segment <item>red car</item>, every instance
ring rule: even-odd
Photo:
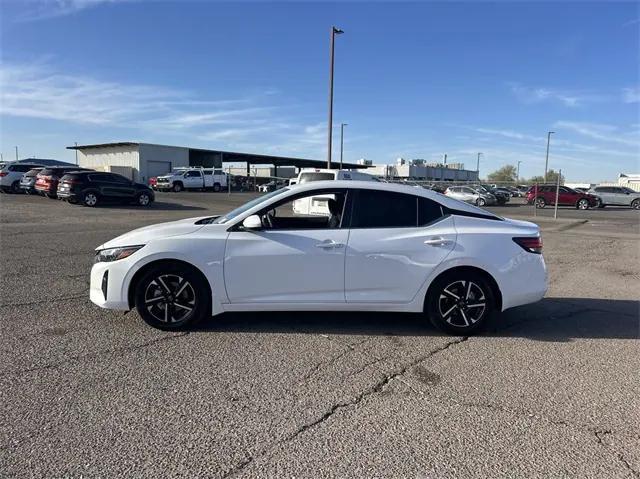
[[[157,177],[150,177],[148,180],[148,186],[153,189],[155,190],[157,185]]]
[[[571,206],[582,210],[597,206],[598,198],[589,194],[580,192],[564,186],[560,186],[558,194],[558,206]],[[547,205],[555,205],[557,185],[540,185],[533,186],[526,192],[526,200],[528,204],[534,204],[538,208],[543,208]]]
[[[45,196],[52,199],[57,197],[57,189],[60,178],[70,171],[86,171],[88,170],[78,167],[53,167],[47,167],[42,169],[37,175],[34,187],[36,191]]]

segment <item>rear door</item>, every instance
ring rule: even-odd
[[[135,194],[135,189],[130,180],[120,175],[108,173],[99,173],[101,174],[89,175],[91,181],[96,181],[98,182],[100,194],[105,197],[116,199],[124,199],[133,198]]]
[[[630,202],[630,196],[623,188],[617,187],[611,187],[612,193],[612,199],[615,205],[628,205]]]
[[[457,236],[451,215],[444,217],[440,205],[435,201],[409,194],[377,190],[358,189],[353,191],[355,195],[345,262],[345,301],[352,303],[408,303],[413,299],[433,269],[439,265],[454,248]]]

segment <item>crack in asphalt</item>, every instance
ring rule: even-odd
[[[172,340],[189,335],[191,333],[187,331],[169,336],[165,336],[139,344],[129,346],[125,346],[109,350],[105,350],[79,355],[69,357],[59,362],[13,372],[1,373],[0,377],[13,376],[18,376],[32,372],[53,369],[75,362],[87,359],[91,359],[106,355],[132,351],[139,350],[166,341]]]
[[[356,406],[364,400],[368,396],[382,392],[390,382],[406,373],[408,370],[421,362],[454,346],[462,343],[470,339],[466,336],[459,339],[447,342],[442,346],[431,351],[405,364],[389,373],[384,374],[384,377],[349,400],[344,402],[340,402],[330,407],[324,414],[310,422],[304,424],[294,431],[283,438],[258,451],[256,454],[248,456],[223,474],[224,479],[232,477],[241,472],[246,467],[257,459],[264,456],[276,447],[289,442],[305,432],[328,420],[337,412],[347,407]]]
[[[303,378],[303,382],[307,381],[314,375],[324,367],[329,366],[334,363],[338,360],[346,355],[351,352],[356,351],[357,347],[365,343],[370,340],[370,338],[366,338],[354,344],[344,343],[340,341],[335,341],[347,348],[343,350],[338,354],[332,357],[328,360],[318,362]],[[331,341],[334,341],[333,339],[327,338]]]
[[[640,472],[635,470],[631,465],[625,458],[621,452],[614,450],[614,453],[616,457],[624,466],[627,470],[629,470],[634,477],[640,477]],[[613,446],[606,444],[603,440],[602,436],[612,434],[612,430],[594,430],[593,432],[599,445],[607,449],[613,449]]]

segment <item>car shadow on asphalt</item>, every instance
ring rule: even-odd
[[[585,298],[546,298],[537,303],[511,309],[496,317],[491,325],[481,333],[480,337],[519,337],[542,341],[565,342],[580,338],[605,339],[640,339],[640,301]],[[244,313],[225,313],[203,322],[195,330],[205,332],[288,333],[301,334],[406,336],[439,336],[444,335],[433,327],[424,315],[410,313],[336,312],[248,312]]]
[[[101,209],[127,210],[144,211],[174,211],[207,210],[207,208],[190,205],[185,205],[177,203],[159,202],[153,202],[150,206],[143,207],[131,204],[105,204],[98,207]]]

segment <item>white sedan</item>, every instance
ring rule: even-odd
[[[425,189],[385,183],[341,180],[312,182],[279,189],[249,202],[223,216],[188,219],[141,228],[118,237],[98,247],[91,275],[90,298],[99,307],[120,310],[136,309],[147,324],[165,330],[181,329],[206,317],[229,311],[384,311],[424,313],[435,326],[451,334],[468,335],[484,327],[493,313],[540,300],[547,290],[547,272],[541,252],[542,243],[538,226],[528,222],[505,219],[473,206]],[[310,201],[326,214],[298,214],[292,209],[296,200]]]

